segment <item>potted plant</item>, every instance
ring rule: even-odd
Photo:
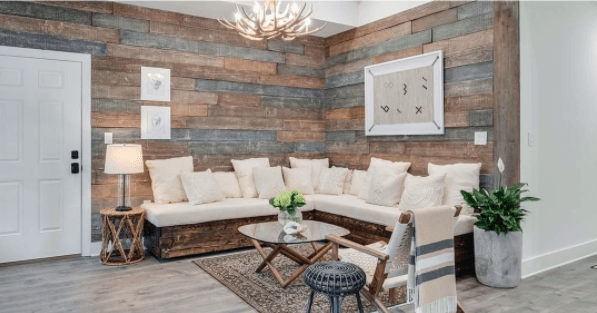
[[[278,221],[281,225],[285,226],[289,222],[295,222],[301,224],[303,219],[302,218],[302,213],[298,208],[306,205],[304,196],[299,192],[295,190],[290,191],[285,191],[273,198],[269,199],[269,203],[273,206],[279,208]]]
[[[520,197],[521,194],[529,190],[521,190],[527,184],[521,183],[505,188],[501,185],[502,175],[505,167],[501,157],[498,162],[498,168],[500,173],[498,189],[489,191],[473,189],[472,193],[462,190],[461,193],[468,205],[476,209],[481,209],[480,213],[475,214],[477,220],[474,229],[475,268],[478,281],[487,286],[504,288],[515,287],[519,284],[521,276],[522,240],[522,231],[520,223],[528,212],[519,205],[527,201],[539,201],[540,199],[532,197]]]

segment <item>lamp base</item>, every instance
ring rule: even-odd
[[[118,206],[117,208],[116,206],[116,211],[120,212],[131,211],[132,209],[131,207],[125,206]]]

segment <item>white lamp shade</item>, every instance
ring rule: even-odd
[[[107,174],[132,174],[144,172],[142,149],[141,145],[131,144],[115,144],[107,146],[105,168],[104,172]]]

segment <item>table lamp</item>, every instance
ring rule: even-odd
[[[133,144],[115,144],[107,146],[105,166],[104,174],[118,174],[118,185],[119,193],[118,198],[117,211],[130,211],[130,174],[142,173],[144,170],[142,153],[142,149],[141,145]]]

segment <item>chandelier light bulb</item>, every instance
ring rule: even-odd
[[[296,13],[297,12],[299,11],[299,6],[295,3],[297,2],[293,2],[292,7],[291,5],[292,12]]]
[[[241,14],[238,12],[237,11],[234,15],[234,16],[236,20],[236,21],[240,21],[241,19]]]
[[[256,3],[253,8],[253,12],[257,14],[260,12],[260,8],[259,4]]]
[[[309,26],[311,24],[311,20],[310,17],[306,19],[305,18],[304,22],[306,26]]]

